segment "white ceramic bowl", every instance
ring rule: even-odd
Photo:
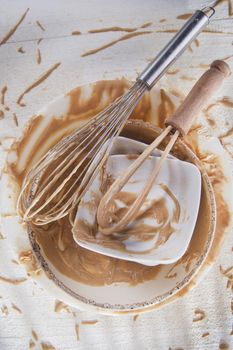
[[[199,167],[202,175],[203,196],[208,203],[208,210],[206,214],[210,218],[210,224],[203,227],[202,233],[194,233],[190,246],[198,242],[198,254],[191,261],[188,270],[185,261],[175,267],[176,276],[168,279],[166,275],[173,265],[163,265],[155,279],[134,286],[130,286],[124,283],[98,287],[75,282],[62,274],[49,261],[35,240],[32,232],[26,230],[25,226],[21,224],[20,218],[16,214],[15,205],[19,190],[18,186],[11,175],[6,172],[3,176],[2,197],[3,231],[8,235],[17,254],[24,250],[32,249],[43,271],[36,278],[40,284],[57,298],[78,308],[94,310],[103,313],[113,314],[146,311],[161,305],[173,299],[176,294],[183,290],[185,295],[185,288],[192,280],[206,261],[214,236],[216,219],[216,213],[214,192],[207,174],[196,156],[186,145],[179,141],[177,146],[182,148],[188,159]],[[8,156],[8,163],[17,162],[18,168],[24,170],[28,155],[32,164],[53,144],[61,137],[62,131],[58,128],[54,129],[53,136],[49,141],[45,136],[43,143],[38,148],[38,140],[42,135],[46,136],[46,132],[54,119],[59,120],[67,118],[68,112],[72,117],[66,127],[66,133],[81,125],[83,121],[79,114],[79,110],[89,117],[102,108],[125,89],[129,85],[125,81],[121,82],[123,89],[119,88],[119,80],[86,85],[76,89],[72,93],[60,97],[41,110],[29,123],[25,129],[21,139],[17,141]],[[161,130],[150,123],[139,120],[130,120],[123,131],[124,136],[129,137],[133,134],[136,139],[143,142],[151,142]],[[159,100],[159,89],[153,89],[153,91],[145,97],[145,101],[150,103],[150,111],[143,109],[139,113],[141,117],[150,121],[158,122],[157,109],[157,104]],[[24,142],[24,148],[20,155],[17,155],[17,147]],[[93,90],[95,98],[92,102],[92,110],[88,111],[88,104],[93,95]],[[25,143],[24,136],[31,129],[31,136]],[[99,99],[95,96],[102,90]]]

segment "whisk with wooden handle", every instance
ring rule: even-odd
[[[184,101],[172,116],[166,119],[165,123],[166,127],[163,131],[145,150],[131,165],[124,174],[118,177],[113,183],[100,201],[97,212],[97,220],[100,232],[107,235],[112,234],[121,230],[134,220],[138,212],[148,195],[158,175],[164,161],[171,150],[179,135],[183,136],[187,134],[194,119],[203,108],[209,99],[222,84],[225,78],[230,75],[231,72],[229,67],[224,61],[216,60],[211,65],[209,70],[204,73],[194,86]],[[114,196],[121,191],[124,186],[135,172],[149,156],[155,148],[157,148],[170,132],[172,135],[166,146],[158,163],[155,167],[145,186],[137,198],[124,215],[118,222],[114,223],[114,212],[112,216],[108,209],[114,199]]]
[[[174,37],[141,74],[134,85],[129,90],[129,91],[92,119],[81,128],[62,140],[51,149],[30,171],[25,178],[18,201],[18,212],[25,221],[32,221],[39,226],[54,221],[67,215],[85,193],[101,167],[105,161],[111,146],[114,137],[118,135],[138,102],[146,91],[151,89],[172,63],[196,37],[201,30],[209,23],[209,19],[214,13],[214,9],[210,7],[197,11],[194,14]],[[88,171],[93,159],[101,151],[100,162],[92,172]],[[104,150],[102,145],[108,140],[110,141]],[[166,131],[168,133],[172,127]]]

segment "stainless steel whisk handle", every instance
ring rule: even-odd
[[[144,82],[149,90],[150,90],[174,61],[175,61],[197,36],[202,30],[209,22],[210,17],[212,17],[215,12],[214,8],[211,7],[207,7],[203,9],[196,11],[193,15],[177,33],[169,43],[165,47],[146,68],[140,75],[136,80]]]

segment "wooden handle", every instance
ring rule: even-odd
[[[211,65],[209,69],[204,73],[191,90],[187,96],[184,101],[175,112],[173,115],[166,119],[165,124],[167,126],[172,126],[172,128],[179,131],[183,135],[187,134],[192,124],[193,120],[203,108],[207,102],[215,92],[221,85],[226,77],[227,77],[231,74],[230,67],[225,62],[220,60],[215,60]]]

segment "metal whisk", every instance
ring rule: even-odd
[[[201,30],[209,23],[209,19],[215,12],[213,8],[209,7],[196,11],[194,14],[167,45],[148,66],[138,78],[136,83],[121,97],[104,110],[97,115],[81,128],[59,142],[34,166],[30,171],[25,178],[18,201],[18,212],[25,221],[31,221],[38,225],[42,225],[59,219],[68,214],[84,194],[93,180],[106,159],[113,140],[121,131],[131,113],[145,92],[145,91],[150,90],[173,62],[196,37]],[[101,149],[100,162],[92,172],[88,171],[93,159]],[[108,145],[103,150],[103,144],[109,139]]]

